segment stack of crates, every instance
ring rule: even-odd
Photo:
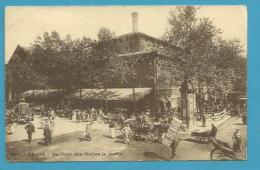
[[[176,118],[173,118],[173,119],[166,134],[165,135],[162,140],[162,144],[168,147],[171,147],[171,143],[174,142],[172,141],[179,137],[179,131],[182,124],[182,121]]]

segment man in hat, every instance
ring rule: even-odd
[[[30,120],[29,122],[25,127],[25,128],[27,132],[28,138],[28,142],[31,143],[32,139],[32,133],[36,132],[35,131],[35,126],[34,125]]]
[[[239,129],[236,129],[235,132],[234,132],[232,137],[233,141],[233,150],[236,152],[240,152],[241,150],[241,135]]]
[[[171,158],[174,159],[175,159],[176,155],[176,151],[179,141],[180,140],[176,137],[172,142],[171,145],[172,153]]]
[[[85,136],[86,140],[90,141],[91,139],[91,122],[87,122],[86,124],[85,131]]]
[[[48,124],[46,124],[44,128],[44,134],[43,132],[45,144],[46,146],[49,145],[50,141],[51,143],[51,131]]]
[[[212,128],[211,129],[211,134],[213,138],[216,138],[217,132],[217,128],[212,122],[212,126],[211,124]]]

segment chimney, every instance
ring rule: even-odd
[[[133,33],[138,32],[138,13],[136,12],[132,12],[132,31]]]

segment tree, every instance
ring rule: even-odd
[[[45,88],[63,88],[64,80],[62,76],[63,70],[62,70],[64,62],[61,62],[60,57],[62,53],[61,49],[62,41],[60,38],[59,34],[54,31],[50,34],[46,32],[45,32],[42,37],[39,36],[32,45],[32,51],[30,57],[31,68],[39,75],[41,75],[45,77],[48,77],[48,82],[47,80],[44,89]]]
[[[245,89],[246,85],[246,59],[244,56],[244,51],[242,46],[239,40],[235,39],[231,40],[228,40],[218,39],[217,43],[217,47],[215,55],[214,64],[215,62],[214,73],[215,73],[212,78],[209,82],[210,86],[212,87],[214,91],[219,91],[223,97],[229,95],[227,94],[233,91],[237,91],[246,92],[246,90],[242,88],[244,87]]]
[[[218,89],[221,94],[229,92],[232,88],[234,82],[233,78],[235,75],[235,68],[231,63],[236,62],[241,55],[241,48],[239,43],[225,41],[219,38],[221,34],[221,30],[217,28],[209,18],[200,18],[196,17],[197,8],[190,6],[182,6],[173,11],[170,12],[169,23],[169,28],[164,36],[164,39],[173,45],[180,47],[183,51],[181,57],[183,61],[178,64],[179,75],[182,80],[189,80],[184,82],[192,81],[197,86],[199,99],[198,102],[198,107],[201,114],[204,101],[203,96],[203,88],[208,87]]]
[[[95,79],[95,87],[105,88],[106,92],[108,87],[114,80],[114,69],[112,61],[111,63],[112,58],[115,58],[117,54],[116,51],[116,45],[114,40],[115,34],[114,32],[105,27],[101,27],[99,30],[98,35],[98,40],[94,48],[95,54],[95,58],[93,58],[92,63],[94,67],[93,70],[94,75]],[[107,114],[108,110],[108,102],[107,97],[106,95],[105,106],[105,111]]]
[[[137,73],[136,72],[136,67],[135,69],[136,64],[139,60],[139,59],[138,55],[137,57],[130,56],[132,57],[123,57],[111,58],[110,62],[113,63],[113,68],[114,74],[118,79],[119,80],[123,81],[123,83],[128,84],[132,87],[133,93],[133,97],[134,111],[136,114],[137,108],[136,102],[135,85],[135,81]]]
[[[101,27],[98,32],[97,37],[98,35],[98,40],[99,42],[103,42],[108,41],[114,38],[115,36],[115,32],[112,31],[106,27]]]
[[[94,49],[95,43],[90,39],[85,37],[81,40],[76,40],[73,44],[72,48],[72,52],[70,56],[69,61],[72,65],[72,69],[74,84],[80,92],[80,101],[82,96],[81,91],[83,87],[92,87],[95,82],[94,77],[94,65],[92,65],[92,61],[94,56]]]

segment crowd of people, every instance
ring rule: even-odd
[[[43,130],[43,136],[45,145],[49,145],[52,141],[52,137],[54,132],[55,122],[55,117],[66,117],[73,122],[85,122],[84,136],[87,140],[91,140],[92,136],[91,129],[91,125],[94,121],[99,120],[105,123],[109,123],[109,135],[114,138],[115,136],[113,129],[117,128],[121,129],[121,133],[123,137],[123,142],[129,145],[132,139],[136,139],[157,141],[160,142],[167,131],[169,125],[174,117],[176,118],[178,116],[178,112],[170,111],[160,117],[156,117],[152,115],[149,109],[138,114],[132,114],[128,113],[125,109],[120,110],[116,117],[113,116],[113,112],[104,113],[104,109],[102,108],[97,109],[93,107],[91,108],[82,110],[78,109],[71,110],[67,109],[56,109],[42,105],[41,106],[35,107],[31,109],[34,113],[31,115],[38,114],[43,118],[40,122],[40,126]],[[232,138],[233,140],[233,151],[241,151],[241,135],[238,128],[234,133]],[[33,135],[35,131],[35,127],[33,123],[29,119],[25,127],[28,137],[28,142],[31,143]],[[8,134],[14,134],[14,123],[12,117],[14,117],[14,112],[10,112],[9,116],[8,127]],[[178,145],[179,141],[178,140],[174,140],[171,145],[172,151],[172,156],[175,157],[176,153],[176,149]],[[218,130],[216,126],[212,124],[211,134],[213,138],[216,138]]]

